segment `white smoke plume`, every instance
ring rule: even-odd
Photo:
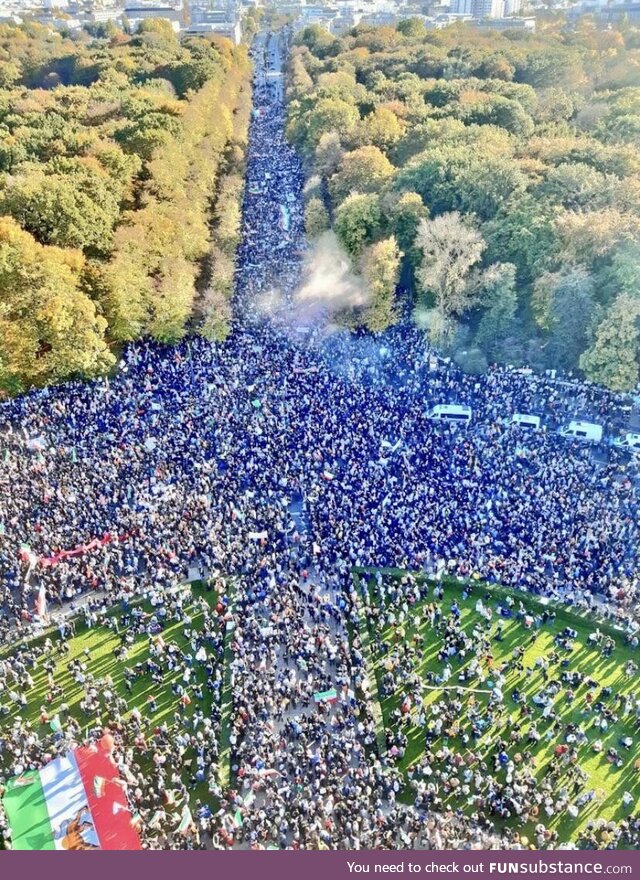
[[[364,279],[355,273],[350,258],[340,245],[334,232],[329,230],[317,238],[311,248],[305,261],[300,285],[294,296],[295,321],[315,324],[322,322],[330,323],[336,315],[346,310],[365,307],[369,300],[369,293]]]

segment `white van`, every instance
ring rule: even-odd
[[[526,429],[536,430],[540,430],[541,420],[539,416],[531,414],[519,413],[515,413],[512,418],[512,423]]]
[[[440,404],[433,407],[427,415],[430,420],[457,423],[461,423],[467,425],[470,423],[472,416],[472,408],[466,405],[456,404]]]
[[[560,428],[559,434],[563,437],[587,442],[598,443],[602,440],[603,430],[602,426],[598,424],[582,421],[572,421]]]
[[[624,436],[614,439],[612,445],[619,449],[640,453],[640,434],[637,433],[627,432]]]

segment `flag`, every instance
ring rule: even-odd
[[[316,703],[327,702],[331,703],[336,702],[338,698],[338,694],[335,688],[330,689],[322,692],[317,692],[313,694],[313,698]]]
[[[193,824],[193,820],[191,812],[188,804],[185,804],[182,813],[180,821],[177,828],[178,833],[184,834],[190,829]]]
[[[93,781],[94,792],[96,797],[100,798],[104,796],[107,781],[104,777],[96,776]]]
[[[54,733],[58,733],[62,732],[62,726],[58,713],[50,720],[49,725],[51,729]]]
[[[62,850],[77,849],[136,850],[141,848],[138,832],[131,826],[131,815],[128,807],[114,799],[121,794],[121,789],[114,786],[114,796],[105,795],[98,797],[95,790],[101,786],[95,780],[112,778],[118,771],[108,752],[101,748],[81,747],[51,761],[38,771],[9,780],[2,797],[2,804],[9,823],[13,848],[17,850]]]
[[[233,818],[233,822],[236,828],[242,827],[244,821],[240,810],[238,809],[235,813]]]
[[[30,545],[25,543],[21,543],[18,555],[21,561],[26,562],[31,566],[35,565],[38,559],[37,555],[31,550]]]
[[[288,232],[290,228],[290,216],[288,208],[284,205],[282,203],[279,207],[279,226],[282,231]]]
[[[36,600],[35,606],[36,614],[41,618],[46,617],[47,611],[46,590],[44,584],[41,584],[38,593]]]
[[[35,451],[40,453],[46,449],[46,440],[42,435],[37,437],[33,437],[28,439],[26,443],[26,447],[31,451]]]

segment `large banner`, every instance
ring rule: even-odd
[[[113,542],[123,542],[133,535],[130,531],[121,535],[114,535],[110,533],[106,533],[102,538],[95,538],[83,545],[79,545],[72,549],[62,550],[51,556],[47,557],[40,557],[36,559],[42,567],[48,567],[56,565],[62,560],[79,556],[96,549],[101,548]]]
[[[123,784],[109,750],[101,746],[81,747],[54,760],[39,770],[29,771],[8,781],[3,797],[3,805],[11,828],[12,850],[137,850],[141,848],[139,836],[129,809]]]

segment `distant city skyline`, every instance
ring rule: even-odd
[[[124,0],[0,0],[0,20],[11,21],[17,24],[27,17],[56,28],[74,31],[113,21],[116,26],[135,30],[144,19],[156,18],[168,21],[177,34],[192,35],[216,34],[227,37],[237,45],[243,38],[243,18],[249,8],[260,7],[277,9],[291,16],[296,30],[317,24],[338,37],[360,24],[395,26],[400,20],[412,17],[419,18],[428,29],[438,29],[461,21],[471,26],[498,30],[515,29],[534,31],[536,26],[536,13],[552,6],[540,0],[425,0],[419,3],[408,0],[316,0],[286,0],[266,3],[259,0]],[[630,21],[640,20],[640,3],[629,0],[610,2],[603,0],[561,0],[552,7],[563,8],[571,21],[585,14],[593,14],[605,25],[625,17]]]

